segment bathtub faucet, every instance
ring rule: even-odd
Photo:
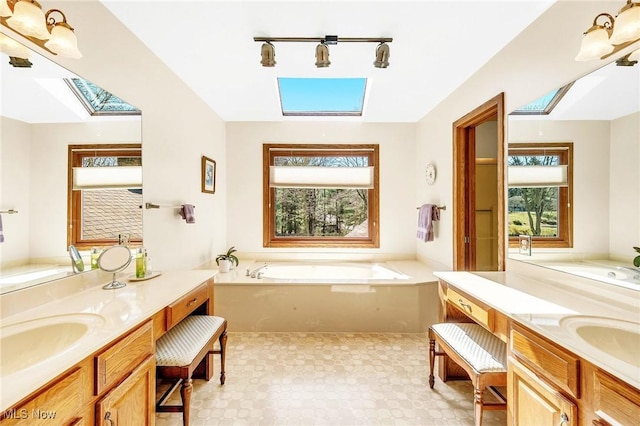
[[[267,266],[266,262],[265,264],[251,271],[249,274],[251,278],[256,278],[261,279],[263,274],[264,273],[260,271],[266,267],[268,267]]]
[[[635,268],[623,266],[617,266],[616,269],[621,270],[623,270],[634,273],[633,278],[635,280],[636,280],[640,279],[640,270],[639,268]]]

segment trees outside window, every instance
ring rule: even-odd
[[[298,145],[264,144],[264,171],[264,247],[344,246],[378,247],[378,145]],[[370,172],[369,188],[353,181],[356,172],[358,177]],[[274,173],[273,167],[281,170],[288,168],[285,172],[289,177],[281,181]],[[304,182],[299,181],[305,175]]]
[[[509,186],[508,193],[508,214],[510,245],[516,247],[518,235],[531,235],[536,247],[572,247],[572,153],[573,143],[519,143],[509,145],[508,166],[534,167],[539,166],[567,166],[567,183],[561,186],[538,184],[515,186]]]

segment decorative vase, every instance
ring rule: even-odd
[[[229,272],[231,268],[232,262],[231,260],[224,259],[220,259],[218,263],[219,268],[219,272],[224,273]]]

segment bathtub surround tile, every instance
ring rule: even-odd
[[[437,379],[435,389],[430,391],[428,384],[428,341],[426,333],[293,333],[230,332],[227,347],[226,384],[222,387],[217,379],[219,363],[215,363],[216,373],[210,382],[195,379],[192,400],[191,424],[195,426],[233,425],[473,425],[473,389],[469,381],[451,381],[443,383]],[[484,426],[506,425],[506,413],[502,411],[487,411],[484,415]],[[181,414],[161,413],[156,415],[156,426],[181,425]],[[177,403],[180,395],[176,392],[169,403]],[[159,390],[167,385],[159,384]]]

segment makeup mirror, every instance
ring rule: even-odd
[[[104,286],[103,289],[117,289],[126,286],[126,283],[122,282],[116,280],[116,274],[121,271],[127,268],[131,262],[131,253],[128,247],[123,245],[117,245],[106,249],[102,252],[98,258],[98,266],[102,271],[113,273],[112,282]]]

